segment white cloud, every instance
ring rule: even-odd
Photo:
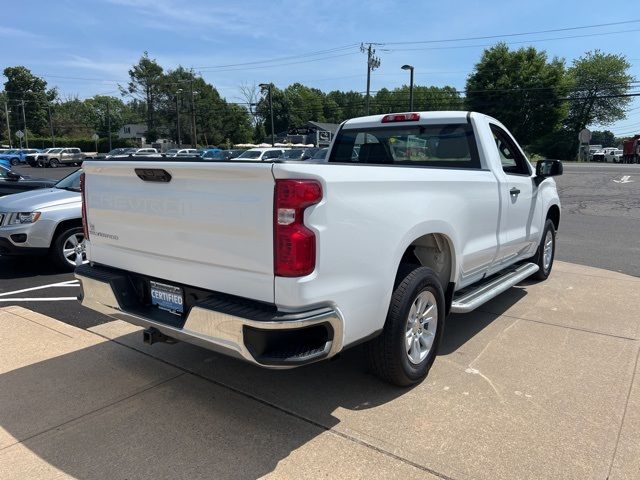
[[[72,54],[68,59],[64,59],[57,62],[60,65],[110,74],[110,78],[126,77],[128,70],[134,62],[116,62],[96,60]]]
[[[263,15],[259,13],[260,8],[253,11],[249,8],[235,5],[212,5],[208,3],[201,5],[190,4],[188,8],[180,0],[102,0],[111,4],[135,10],[140,16],[135,19],[136,23],[159,29],[169,29],[178,34],[184,34],[186,28],[198,28],[212,31],[237,33],[241,32],[254,37],[264,36],[273,28],[265,28],[265,23]]]

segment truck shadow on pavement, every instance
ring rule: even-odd
[[[44,277],[65,276],[70,277],[69,273],[63,272],[50,261],[46,256],[41,256],[31,257],[27,256],[21,257],[4,257],[0,256],[0,280],[7,280],[34,277]]]
[[[0,462],[19,479],[29,470],[43,477],[53,477],[61,471],[76,478],[259,478],[292,461],[298,466],[321,461],[314,449],[329,449],[326,444],[336,443],[334,455],[342,448],[357,448],[355,444],[325,431],[335,428],[342,419],[393,401],[413,390],[390,386],[368,373],[360,346],[349,350],[336,359],[286,371],[266,370],[185,343],[144,345],[139,331],[118,335],[112,341],[77,331],[78,336],[86,335],[92,344],[11,370],[13,357],[5,356],[10,365],[1,365],[0,386]],[[498,315],[493,307],[491,315],[484,313],[450,317],[444,336],[441,355],[449,355],[492,322]],[[24,346],[29,351],[21,365],[27,364],[31,357],[41,358],[37,343],[52,337],[54,353],[74,341],[62,331],[59,343],[50,332]],[[506,308],[526,294],[522,289],[511,289],[499,303]],[[35,455],[48,464],[45,469]]]

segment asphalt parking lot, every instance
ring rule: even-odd
[[[565,165],[565,174],[557,179],[563,207],[555,270],[548,282],[516,286],[471,314],[450,317],[441,351],[426,382],[407,390],[390,387],[367,373],[358,347],[334,360],[291,371],[266,371],[187,344],[144,346],[137,328],[83,309],[72,299],[79,292],[71,274],[59,274],[45,261],[0,259],[0,463],[8,478],[23,478],[26,471],[37,477],[160,478],[171,472],[175,478],[336,478],[576,478],[640,479],[640,375],[637,368],[640,343],[640,165]],[[24,169],[28,174],[60,178],[74,169]]]

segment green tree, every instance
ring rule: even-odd
[[[309,121],[324,121],[324,94],[320,90],[307,87],[299,83],[295,83],[290,85],[284,90],[284,94],[287,99],[290,106],[290,127],[299,127]]]
[[[163,69],[154,59],[149,58],[148,52],[145,51],[138,63],[131,68],[128,73],[130,79],[126,87],[120,88],[123,95],[129,94],[144,102],[146,109],[146,113],[147,135],[150,140],[154,140],[157,136],[155,111],[158,106],[159,98],[164,78]]]
[[[6,96],[10,109],[10,120],[12,127],[12,133],[19,129],[25,129],[22,114],[22,102],[24,102],[24,108],[27,130],[36,134],[42,134],[48,131],[48,105],[57,98],[57,89],[47,89],[47,82],[41,78],[31,73],[29,69],[23,66],[6,67],[2,73],[7,79],[4,85]]]
[[[265,142],[265,140],[267,136],[266,131],[264,125],[264,123],[260,122],[254,126],[254,127],[252,139],[255,144],[259,144]]]
[[[555,58],[549,61],[546,52],[529,47],[511,51],[505,43],[501,43],[485,50],[480,61],[476,64],[466,83],[466,103],[468,109],[491,115],[507,125],[520,142],[527,145],[540,137],[556,130],[566,116],[566,103],[564,99],[568,92],[568,83],[563,60]]]
[[[614,133],[608,130],[602,131],[592,131],[592,137],[590,143],[592,144],[601,145],[604,147],[615,147],[620,144],[618,140],[615,136]]]
[[[76,97],[71,97],[52,105],[52,120],[54,132],[57,137],[84,137],[89,138],[95,131],[95,114],[91,109],[90,105]]]
[[[291,119],[291,106],[288,98],[283,91],[274,86],[272,89],[272,96],[274,120],[274,130],[276,134],[288,131],[289,127],[293,125]],[[257,116],[262,119],[268,136],[271,136],[271,127],[270,118],[269,99],[266,91],[256,107]]]
[[[326,96],[327,99],[335,103],[339,107],[341,115],[339,116],[334,116],[334,122],[338,123],[346,119],[352,118],[364,115],[365,108],[364,105],[365,104],[364,97],[360,92],[350,91],[345,92],[336,90],[329,92]]]
[[[631,100],[627,95],[633,78],[629,73],[630,64],[624,55],[606,54],[597,50],[588,53],[574,61],[568,72],[571,88],[569,95],[570,109],[565,124],[568,129],[577,134],[582,129],[591,124],[608,125],[625,117],[625,110]]]
[[[139,118],[130,105],[126,104],[121,100],[114,97],[97,95],[83,101],[88,111],[91,124],[95,133],[106,138],[109,134],[109,120],[110,118],[111,133],[112,135],[118,131],[124,124],[131,123],[139,123]]]

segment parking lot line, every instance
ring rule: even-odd
[[[76,280],[69,280],[71,281],[60,282],[52,284],[37,287],[33,287],[9,292],[0,293],[0,297],[2,297],[21,293],[43,289],[49,288],[72,287],[78,287],[80,283]]]
[[[77,301],[77,297],[44,297],[40,298],[18,298],[0,299],[0,302],[33,302],[56,301]]]

